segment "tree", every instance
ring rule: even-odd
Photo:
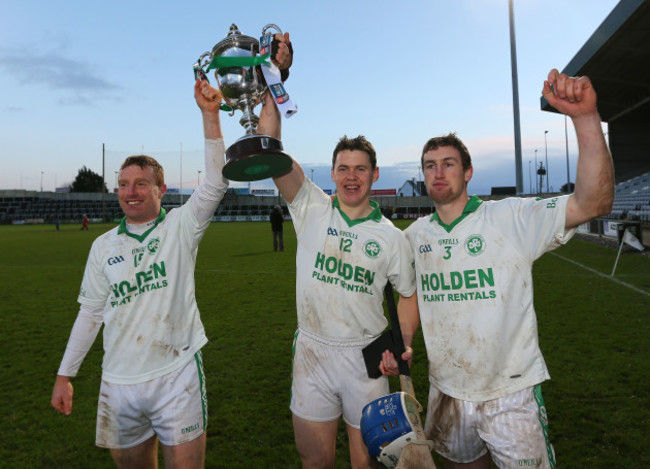
[[[70,192],[108,192],[106,185],[103,180],[102,176],[83,166],[79,171],[74,181],[70,186]]]
[[[575,184],[573,183],[566,183],[560,187],[560,192],[565,193],[570,193],[574,192],[575,188]],[[567,187],[568,185],[568,189],[567,191]]]

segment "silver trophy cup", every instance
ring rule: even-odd
[[[244,128],[246,134],[230,146],[226,152],[226,162],[223,173],[226,178],[236,181],[254,181],[282,175],[289,171],[292,165],[292,158],[284,152],[281,141],[270,136],[257,134],[258,117],[253,111],[256,105],[260,103],[267,89],[267,85],[261,70],[259,54],[260,45],[257,39],[241,34],[236,25],[232,24],[226,38],[217,43],[210,52],[203,53],[194,65],[195,78],[207,80],[207,72],[214,69],[218,88],[222,96],[222,109],[231,111],[231,117],[237,109],[243,113],[239,122]],[[268,30],[273,29],[282,34],[281,30],[275,25],[269,24],[262,30],[262,36],[266,35]]]

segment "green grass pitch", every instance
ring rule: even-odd
[[[626,248],[619,261],[614,282],[609,276],[618,252],[577,239],[538,260],[534,268],[535,304],[538,316],[540,341],[552,378],[542,386],[550,420],[550,434],[560,468],[650,467],[647,432],[650,427],[650,260]],[[292,339],[295,328],[295,236],[290,222],[285,223],[285,253],[273,253],[270,223],[213,223],[200,245],[196,273],[197,299],[210,342],[203,350],[210,412],[206,468],[300,468],[294,445],[289,402]],[[102,352],[100,335],[73,382],[75,391],[72,416],[62,417],[49,404],[55,375],[78,310],[76,299],[90,245],[95,237],[112,226],[92,224],[87,232],[66,224],[57,232],[52,225],[33,226],[0,226],[0,432],[0,466],[15,468],[113,468],[109,453],[94,446],[96,408]],[[424,406],[428,389],[425,348],[418,334],[414,343],[416,353],[412,370],[417,397]],[[342,428],[337,443],[337,468],[348,468],[347,440]],[[391,380],[391,390],[398,390],[398,380]],[[397,222],[403,229],[409,222]]]

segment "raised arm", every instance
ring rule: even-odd
[[[219,113],[220,104],[216,98],[219,96],[220,92],[214,88],[205,80],[196,80],[194,88],[194,97],[201,112],[205,139],[204,172],[205,176],[190,198],[189,203],[197,220],[201,225],[211,219],[218,205],[226,193],[229,181],[222,174],[225,163],[224,155],[225,151]]]
[[[571,229],[593,218],[607,214],[611,211],[614,197],[614,177],[613,162],[602,131],[600,117],[597,110],[597,100],[596,93],[588,77],[570,77],[553,69],[544,83],[542,94],[554,108],[571,118],[576,131],[579,151],[574,192],[569,199],[566,212],[565,229]]]
[[[281,117],[276,105],[269,91],[267,91],[260,114],[260,118],[258,126],[258,133],[268,135],[277,139],[281,139]],[[279,177],[273,179],[280,193],[287,202],[291,204],[303,183],[305,178],[304,172],[298,162],[294,159],[293,164],[289,172]],[[280,69],[288,70],[292,63],[293,55],[288,32],[283,35],[276,34],[277,50],[273,60]]]
[[[260,115],[258,127],[258,133],[264,134],[281,140],[281,117],[274,100],[267,91]],[[303,183],[305,178],[304,171],[294,158],[293,163],[291,168],[288,173],[273,179],[280,193],[287,202],[291,204]]]
[[[221,130],[219,113],[220,103],[214,99],[219,96],[219,91],[213,87],[206,81],[197,79],[195,85],[194,93],[195,99],[201,111],[203,120],[204,136],[207,139],[215,139],[224,138]]]

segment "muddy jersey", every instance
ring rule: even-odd
[[[537,258],[567,242],[576,230],[565,230],[565,215],[568,195],[550,199],[510,198],[499,201],[483,202],[474,195],[468,202],[462,215],[450,225],[443,224],[436,215],[420,218],[405,230],[415,257],[417,294],[421,323],[429,360],[430,383],[447,395],[463,400],[484,401],[499,398],[550,378],[538,344],[537,320],[533,304],[532,265]]]
[[[377,204],[371,200],[373,212],[366,218],[351,220],[340,210],[336,198],[333,199],[306,178],[289,209],[297,236],[296,273],[296,298],[299,328],[325,338],[340,340],[356,340],[379,335],[387,326],[382,304],[384,287],[388,279],[400,294],[407,297],[415,293],[414,273],[409,245],[402,232],[383,216]]]
[[[104,351],[102,379],[117,384],[132,384],[144,382],[176,370],[193,358],[207,340],[195,299],[194,271],[198,246],[227,187],[227,181],[221,175],[225,149],[223,139],[205,140],[206,176],[186,203],[168,213],[163,208],[151,227],[141,235],[129,232],[125,217],[119,226],[100,236],[93,243],[87,263],[78,300],[82,305],[103,309],[103,341]]]
[[[103,340],[104,350],[103,379],[111,383],[124,384],[143,382],[170,372],[191,359],[207,341],[195,299],[194,272],[198,244],[210,221],[199,227],[190,206],[186,204],[167,213],[162,209],[155,225],[141,236],[128,233],[124,219],[119,226],[97,238],[91,248],[78,300],[81,304],[104,308],[103,319],[104,323]]]

